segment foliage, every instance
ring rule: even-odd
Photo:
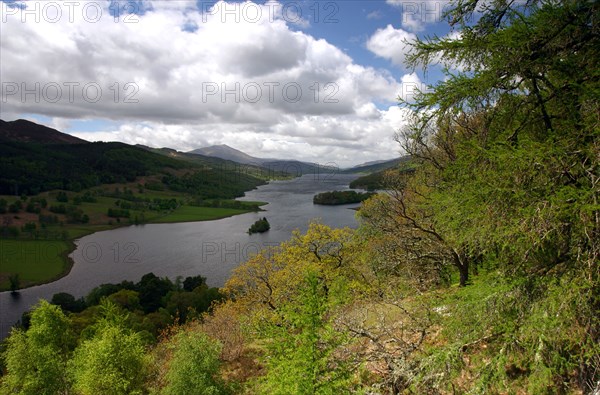
[[[64,312],[80,312],[85,309],[85,302],[82,298],[77,300],[73,295],[64,292],[60,292],[53,295],[53,296],[50,302],[51,304],[59,306]]]
[[[399,188],[397,203],[401,216],[436,237],[457,254],[465,266],[465,276],[484,270],[506,279],[506,288],[462,308],[473,321],[461,322],[462,352],[445,348],[432,354],[439,363],[428,367],[444,377],[445,388],[457,386],[458,377],[481,369],[480,377],[462,391],[509,392],[520,385],[533,393],[565,392],[576,387],[585,393],[596,391],[599,377],[597,347],[600,337],[598,274],[600,219],[598,201],[599,188],[598,99],[600,70],[590,60],[598,57],[597,3],[585,1],[555,2],[536,1],[521,3],[493,1],[476,20],[472,19],[479,2],[470,0],[457,3],[448,13],[450,22],[461,29],[458,39],[435,37],[415,42],[407,63],[411,66],[428,65],[434,60],[448,66],[446,80],[415,99],[413,122],[396,136],[406,152],[421,163],[411,183]],[[490,347],[493,358],[484,366],[471,358],[469,364],[459,355],[467,351],[485,359],[482,346]],[[557,290],[567,285],[579,291],[560,295]],[[421,209],[422,216],[411,215]]]
[[[365,189],[369,191],[384,190],[388,187],[386,186],[387,179],[386,174],[395,173],[413,173],[418,165],[409,157],[404,157],[397,165],[391,168],[382,169],[360,177],[350,182],[349,187],[353,189]]]
[[[9,276],[10,290],[12,294],[17,293],[17,292],[21,287],[20,279],[19,274],[14,274]]]
[[[75,351],[72,359],[69,364],[69,368],[73,381],[73,388],[83,395],[121,394],[126,395],[144,393],[144,389],[149,362],[140,333],[133,332],[123,324],[126,317],[120,314],[113,303],[107,302],[102,305],[103,317],[96,325],[94,336],[80,344]]]
[[[20,193],[35,194],[52,189],[79,190],[96,186],[102,183],[109,183],[134,181],[136,177],[159,172],[166,168],[176,169],[189,168],[191,164],[146,151],[140,148],[117,143],[58,144],[47,145],[34,143],[4,142],[0,146],[0,194],[16,194]]]
[[[263,217],[263,218],[258,220],[253,224],[251,226],[248,231],[248,234],[261,233],[268,231],[270,228],[270,224],[267,219]]]
[[[56,201],[59,202],[64,203],[68,202],[69,199],[67,194],[63,191],[59,191],[56,197]]]
[[[221,198],[228,199],[243,196],[245,191],[253,189],[260,185],[264,185],[265,181],[243,172],[229,171],[222,169],[204,169],[194,172],[188,172],[181,176],[176,176],[168,174],[163,177],[161,181],[173,191],[189,193],[202,199],[217,199]]]
[[[49,394],[65,393],[68,387],[67,362],[74,345],[68,319],[59,308],[41,300],[31,315],[30,327],[26,332],[20,329],[13,329],[8,339],[4,358],[6,365],[7,373],[2,380],[2,388],[6,393],[31,394]]]
[[[220,363],[219,356],[221,349],[221,345],[200,331],[197,324],[193,324],[178,329],[160,343],[155,351],[161,364],[160,376],[156,381],[165,385],[158,389],[154,389],[158,393],[166,395],[213,395],[229,393],[219,374]]]
[[[293,302],[280,308],[280,321],[264,329],[269,336],[267,366],[267,374],[258,381],[257,394],[331,394],[349,389],[349,373],[342,360],[333,358],[335,350],[343,341],[343,337],[335,331],[326,316],[328,305],[328,290],[316,272],[309,271],[299,291],[299,298]]]
[[[330,192],[324,192],[318,194],[313,197],[313,204],[330,205],[338,205],[354,203],[359,203],[367,199],[373,195],[373,193],[362,193],[354,191],[334,191]]]

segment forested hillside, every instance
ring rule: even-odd
[[[193,394],[598,394],[600,388],[600,70],[599,3],[590,1],[528,2],[489,1],[481,18],[472,14],[479,1],[459,1],[447,18],[461,33],[458,38],[437,38],[415,42],[407,66],[417,68],[439,62],[448,66],[446,79],[411,103],[403,103],[415,116],[395,138],[416,163],[415,172],[390,173],[383,192],[362,203],[359,229],[333,229],[314,222],[305,234],[295,233],[288,242],[259,254],[237,268],[222,290],[224,297],[203,317],[169,329],[156,343],[145,341],[140,332],[127,324],[125,309],[106,302],[103,313],[91,317],[87,329],[74,331],[74,317],[44,303],[32,315],[30,329],[14,329],[6,344],[3,393],[38,394]]]
[[[151,150],[116,142],[105,143],[101,142],[70,144],[10,141],[0,142],[0,195],[35,195],[41,192],[57,189],[70,190],[76,192],[103,184],[124,183],[138,181],[139,177],[154,176],[162,180],[163,187],[179,192],[184,192],[204,198],[230,198],[242,196],[245,191],[250,190],[270,179],[287,177],[286,172],[275,172],[255,166],[237,166],[231,162],[196,155],[191,159],[184,154],[175,154],[165,153],[161,150]],[[52,130],[39,125],[32,124],[43,131]],[[35,135],[42,141],[46,140],[45,135]]]
[[[54,144],[50,145],[37,143],[5,142],[0,145],[0,194],[12,195],[33,194],[53,189],[80,190],[108,183],[127,182],[135,181],[136,177],[157,173],[165,168],[180,169],[190,166],[183,162],[148,152],[142,149],[119,143]]]

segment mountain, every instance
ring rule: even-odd
[[[30,143],[53,144],[77,144],[88,143],[87,141],[58,131],[52,128],[29,121],[21,119],[13,121],[7,122],[0,119],[0,142],[19,142]]]
[[[87,142],[33,122],[19,120],[12,122],[0,121],[0,195],[33,195],[46,191],[59,189],[79,191],[104,184],[152,182],[157,190],[167,190],[186,193],[200,199],[229,199],[243,195],[247,191],[265,183],[266,177],[259,177],[262,172],[250,169],[239,172],[239,164],[222,165],[223,160],[184,154],[169,149],[155,150],[140,146],[134,146],[118,142]]]
[[[236,161],[222,158],[215,156],[209,156],[193,152],[182,152],[169,148],[153,148],[139,144],[136,146],[146,150],[166,156],[198,165],[226,171],[231,171],[245,174],[267,181],[273,179],[286,179],[290,177],[290,174],[280,170],[278,171],[261,166],[258,160],[250,163],[243,163]]]
[[[406,162],[410,160],[410,156],[405,156],[396,159],[368,162],[348,169],[344,169],[341,173],[364,173],[368,174],[378,172],[396,167],[402,163]]]
[[[376,160],[374,161],[370,161],[351,167],[354,168],[368,166],[375,165],[383,163],[388,162],[388,160]]]
[[[258,165],[267,160],[253,157],[243,152],[224,144],[220,145],[215,145],[198,149],[188,152],[194,154],[212,157],[215,157],[240,163],[245,164],[249,164]]]
[[[386,189],[386,174],[389,172],[394,172],[397,174],[414,172],[416,164],[412,161],[410,156],[405,156],[394,160],[372,165],[359,167],[366,174],[352,181],[349,186],[353,189],[365,189],[371,191]]]
[[[236,162],[243,164],[256,166],[267,169],[270,173],[288,173],[294,176],[299,176],[305,174],[326,174],[338,169],[333,169],[329,166],[323,166],[315,163],[293,160],[266,158],[256,158],[229,146],[224,144],[220,145],[215,145],[194,150],[188,153],[219,158]]]

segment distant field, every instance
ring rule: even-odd
[[[141,193],[134,185],[117,184],[107,188],[97,188],[97,194],[93,194],[96,202],[82,202],[75,206],[74,201],[75,196],[82,196],[84,192],[77,193],[67,192],[69,202],[58,202],[57,197],[59,191],[49,191],[41,193],[37,197],[47,199],[47,207],[41,210],[42,215],[57,218],[58,222],[41,225],[39,221],[39,214],[25,211],[26,202],[22,202],[23,207],[16,213],[7,213],[0,215],[1,222],[8,224],[19,232],[17,238],[0,238],[0,291],[9,290],[9,275],[18,274],[21,288],[56,280],[67,273],[71,263],[66,256],[73,247],[71,241],[92,233],[138,223],[168,223],[216,220],[257,210],[257,206],[267,204],[263,202],[237,202],[232,199],[205,200],[206,205],[222,205],[227,207],[203,207],[183,205],[170,212],[166,210],[137,210],[133,208],[127,209],[129,217],[114,218],[107,215],[109,209],[119,209],[118,200],[134,206],[135,203],[114,197],[98,195],[102,193],[113,193],[118,187],[122,192],[126,188],[134,193],[135,197],[146,199],[175,199],[181,202],[190,198],[187,194],[168,191],[153,191],[146,189]],[[70,223],[67,214],[50,212],[50,207],[59,205],[74,208],[88,216],[89,220],[85,223]],[[23,226],[33,222],[36,226],[34,231],[28,234]],[[0,196],[10,204],[21,198],[13,196]]]
[[[235,215],[241,214],[251,211],[249,210],[238,209],[220,208],[201,207],[189,206],[181,206],[171,213],[157,219],[151,221],[155,223],[186,222],[212,220],[229,217]]]
[[[35,283],[46,282],[59,277],[64,273],[70,263],[65,259],[65,255],[70,248],[69,243],[64,241],[14,240],[0,240],[0,290],[5,290],[9,289],[8,275],[13,274],[18,274],[21,282],[21,288]]]

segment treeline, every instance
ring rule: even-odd
[[[59,306],[64,313],[68,314],[73,325],[83,330],[97,317],[97,307],[105,300],[114,304],[128,314],[128,324],[130,328],[139,332],[150,342],[154,342],[163,330],[175,323],[183,323],[194,317],[198,317],[209,309],[213,302],[221,300],[222,296],[217,288],[207,287],[205,276],[191,276],[184,279],[179,278],[174,282],[167,278],[161,278],[149,272],[136,283],[127,280],[117,284],[103,284],[90,291],[87,296],[77,299],[73,295],[63,292],[55,294],[51,299],[51,304]],[[25,313],[21,321],[22,330],[29,330],[31,313]]]
[[[386,169],[362,176],[350,182],[349,187],[353,189],[365,189],[369,191],[384,190],[386,186],[388,179],[399,173],[406,173],[410,174],[415,171],[415,167],[418,162],[408,159],[406,159],[394,168]]]
[[[0,146],[0,194],[9,195],[35,195],[41,192],[56,189],[78,191],[103,184],[133,182],[137,177],[158,173],[166,168],[179,169],[190,167],[191,164],[120,143],[94,143],[61,145],[55,144],[46,145],[34,143],[3,142]]]
[[[0,144],[0,195],[35,195],[45,191],[58,189],[77,192],[104,184],[123,183],[134,182],[138,177],[153,175],[158,176],[161,181],[149,181],[147,187],[152,190],[170,190],[185,193],[205,199],[230,199],[242,196],[245,192],[265,183],[262,179],[235,169],[230,170],[218,166],[214,168],[183,160],[173,158],[121,143],[51,144],[47,145],[34,143],[4,142]],[[172,175],[172,170],[189,169],[181,176]]]
[[[359,203],[367,199],[373,195],[373,193],[365,193],[353,191],[333,191],[329,192],[324,192],[318,194],[313,197],[313,203],[323,205],[338,205],[354,203]]]
[[[267,182],[254,176],[243,173],[205,169],[194,172],[187,173],[182,176],[176,176],[169,174],[163,176],[162,181],[168,188],[174,191],[187,193],[202,199],[229,199],[244,196],[245,191],[251,190]]]
[[[183,323],[208,311],[211,305],[222,298],[217,288],[208,288],[204,276],[194,276],[173,282],[148,273],[137,283],[126,281],[119,284],[104,284],[94,289],[84,298],[76,299],[68,293],[54,294],[51,304],[42,300],[31,312],[24,315],[21,326],[14,329],[6,342],[2,360],[4,368],[0,386],[1,393],[43,394],[71,393],[86,394],[107,394],[158,393],[187,393],[190,384],[213,393],[221,393],[228,388],[218,376],[220,344],[201,333],[167,328]],[[157,364],[164,366],[173,364],[172,368],[156,370]],[[198,376],[191,368],[201,370],[203,374]]]

